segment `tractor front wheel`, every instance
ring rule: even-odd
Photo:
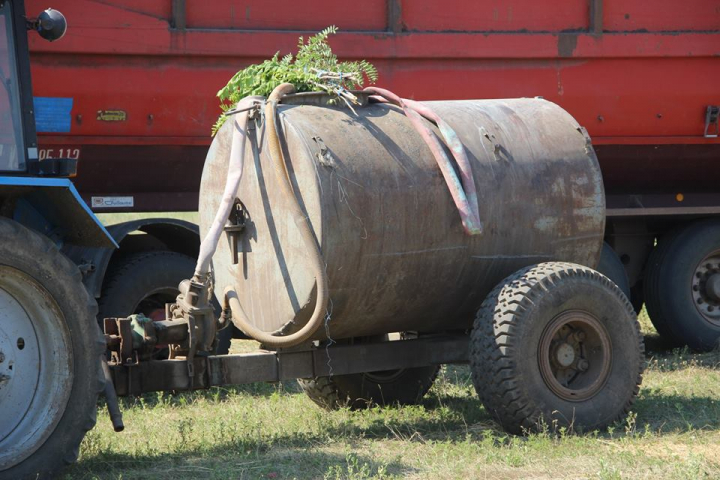
[[[100,360],[105,346],[95,320],[97,305],[84,288],[78,268],[58,250],[52,242],[8,219],[0,219],[0,351],[0,479],[45,478],[54,476],[60,468],[76,460],[80,443],[86,432],[95,425],[97,396],[104,386]]]

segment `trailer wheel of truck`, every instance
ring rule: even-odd
[[[637,320],[632,306],[616,285],[606,277],[589,268],[567,263],[546,263],[522,269],[499,284],[484,301],[478,313],[471,336],[470,362],[474,386],[487,410],[507,431],[518,434],[546,427],[551,428],[566,427],[581,431],[602,428],[622,418],[629,410],[639,390],[644,366],[644,347]]]
[[[97,306],[83,286],[79,269],[47,239],[7,219],[0,219],[0,357],[0,479],[33,478],[51,476],[60,468],[76,460],[80,443],[86,432],[95,425],[97,396],[104,386],[100,360],[105,345],[95,320]]]
[[[179,292],[178,286],[181,281],[193,276],[196,260],[184,254],[168,251],[154,251],[132,254],[122,259],[112,266],[106,277],[100,301],[100,312],[98,319],[114,317],[120,318],[140,313],[154,320],[161,320],[165,318],[165,304],[174,302]],[[215,354],[228,354],[231,336],[231,328],[226,328],[219,333]],[[162,358],[162,350],[158,350],[158,358]]]
[[[604,242],[599,262],[596,270],[606,276],[616,284],[629,300],[631,299],[631,291],[626,270],[621,260],[613,248],[608,243]]]
[[[661,336],[676,344],[685,344],[694,350],[707,351],[717,347],[720,336],[720,222],[713,220],[698,222],[674,232],[659,240],[658,245],[651,255],[646,274],[646,303],[649,316]]]
[[[343,375],[335,375],[331,377],[317,377],[313,379],[298,379],[299,384],[312,401],[323,408],[332,409],[348,406],[353,409],[360,409],[375,405],[409,405],[418,403],[430,389],[439,371],[440,366],[429,366],[394,370]]]
[[[642,310],[644,302],[644,297],[642,287],[642,281],[638,281],[631,289],[627,272],[620,258],[613,248],[604,241],[599,263],[596,270],[612,280],[617,285],[630,301],[633,306],[635,312],[639,315]]]

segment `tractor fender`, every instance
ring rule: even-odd
[[[0,215],[8,217],[48,238],[60,248],[72,246],[113,249],[118,246],[114,239],[82,199],[70,179],[58,178],[0,176]]]

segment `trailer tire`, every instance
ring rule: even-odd
[[[131,254],[120,259],[110,266],[104,280],[102,295],[99,302],[99,318],[124,317],[137,313],[143,313],[149,317],[163,309],[165,304],[174,302],[178,292],[178,286],[181,281],[192,276],[196,264],[191,257],[173,251],[154,251]]]
[[[384,372],[373,372],[325,377],[318,377],[311,379],[298,379],[300,386],[312,401],[323,408],[331,410],[347,406],[353,409],[360,409],[369,407],[373,405],[409,405],[418,403],[430,389],[439,371],[440,366],[428,366]]]
[[[600,273],[601,273],[614,282],[628,299],[631,299],[631,291],[627,274],[624,266],[618,255],[610,245],[603,241],[603,247],[601,253],[600,260],[596,269]]]
[[[178,286],[182,280],[192,277],[196,261],[187,255],[170,251],[152,251],[132,254],[121,259],[111,266],[105,278],[99,309],[98,322],[110,317],[122,318],[137,313],[142,313],[151,318],[162,313],[164,319],[164,304],[174,302],[179,292]],[[232,332],[229,327],[219,332],[217,345],[214,354],[228,354]],[[220,306],[216,305],[217,312]]]
[[[720,336],[720,255],[720,223],[716,219],[698,222],[677,230],[661,239],[650,257],[646,273],[645,293],[647,310],[651,320],[662,337],[676,345],[687,345],[696,351],[708,351],[718,347]]]
[[[630,300],[637,315],[640,315],[641,312],[645,303],[644,286],[644,282],[641,278],[630,289],[631,293]]]
[[[629,410],[639,390],[644,366],[644,344],[632,306],[616,285],[606,277],[589,268],[569,263],[544,263],[522,269],[504,280],[485,300],[477,315],[471,335],[470,360],[473,383],[487,411],[509,432],[519,434],[543,429],[564,427],[579,431],[600,429],[622,418]]]
[[[645,305],[651,322],[660,336],[666,343],[669,348],[677,347],[683,344],[674,336],[670,329],[665,316],[660,313],[661,307],[658,306],[658,286],[660,265],[664,264],[668,249],[668,247],[679,232],[679,229],[666,234],[659,238],[649,257],[645,268],[643,284],[643,295],[645,298]]]
[[[77,459],[80,444],[86,432],[96,424],[96,400],[105,385],[100,362],[104,349],[104,341],[95,321],[97,304],[84,287],[79,269],[59,251],[54,243],[10,220],[0,218],[0,299],[4,307],[0,313],[0,348],[3,352],[0,373],[4,378],[0,387],[0,479],[47,478],[55,476],[61,468]]]

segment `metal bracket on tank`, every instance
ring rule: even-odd
[[[485,128],[481,126],[479,130],[481,134],[486,140],[492,144],[493,148],[493,155],[497,161],[503,160],[500,154],[502,150],[502,145],[496,141],[495,135],[488,132]]]
[[[321,165],[328,167],[334,167],[335,163],[332,156],[329,152],[327,147],[321,137],[317,136],[313,136],[312,138],[316,143],[319,149],[319,153],[316,153],[316,157]]]
[[[591,139],[585,127],[581,126],[579,126],[575,129],[583,136],[585,140],[585,153],[589,155],[593,152],[594,152]]]
[[[252,115],[255,111],[259,111],[261,107],[261,102],[255,100],[251,106],[246,108],[240,109],[233,109],[226,111],[221,115],[226,116],[231,116],[242,112],[253,111],[249,114]]]

